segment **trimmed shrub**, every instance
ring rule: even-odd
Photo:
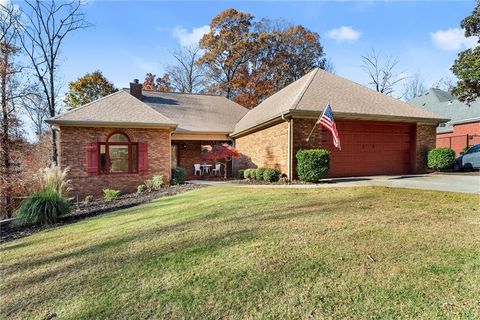
[[[427,157],[427,164],[430,169],[441,170],[449,168],[453,166],[455,162],[455,151],[449,148],[436,148],[429,151]]]
[[[254,169],[248,168],[250,169],[246,169],[244,172],[244,177],[247,179],[252,179],[252,174],[254,171]]]
[[[280,174],[279,170],[271,168],[267,168],[263,173],[263,180],[266,182],[276,182],[279,180]]]
[[[246,178],[245,173],[246,170],[242,169],[241,169],[239,170],[238,171],[238,178],[240,179],[244,179]]]
[[[266,169],[267,168],[259,168],[255,169],[255,179],[258,181],[263,181],[263,174]]]
[[[187,174],[185,168],[181,167],[174,167],[176,168],[172,168],[172,173],[171,184],[175,185],[180,184],[184,184],[186,180]]]
[[[92,195],[87,195],[84,200],[84,202],[88,204],[89,203],[90,203],[94,200],[94,196]]]
[[[310,182],[318,182],[328,174],[330,157],[330,153],[324,149],[311,149],[307,150],[299,150],[296,155],[297,161],[297,173],[300,180]]]
[[[23,200],[19,208],[16,213],[17,220],[15,220],[15,224],[21,225],[34,224],[53,224],[58,222],[58,218],[69,213],[73,210],[73,205],[68,199],[62,196],[58,192],[46,191],[47,192],[42,191],[34,194]]]
[[[112,201],[116,199],[120,194],[121,193],[120,190],[108,189],[103,189],[103,196],[106,201]]]
[[[153,176],[152,181],[152,186],[153,190],[160,190],[164,183],[163,176],[164,175],[155,175],[157,176]]]
[[[138,185],[137,188],[137,193],[140,193],[138,194],[145,192],[147,189],[146,185],[144,184],[140,185]]]

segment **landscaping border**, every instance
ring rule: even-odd
[[[76,222],[87,218],[109,213],[115,211],[132,207],[147,203],[160,198],[171,196],[193,190],[208,187],[208,185],[200,185],[187,183],[182,185],[175,185],[166,187],[159,190],[150,192],[125,194],[112,201],[106,201],[102,199],[95,200],[90,203],[79,202],[75,204],[76,210],[70,214],[59,218],[59,223],[51,225],[35,225],[23,227],[14,227],[10,224],[16,219],[9,219],[0,221],[0,243],[6,242],[28,236],[35,233],[62,225]]]

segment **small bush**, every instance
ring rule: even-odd
[[[27,199],[23,200],[19,208],[16,213],[16,217],[18,218],[15,223],[19,225],[36,224],[53,224],[58,222],[58,218],[71,212],[73,208],[72,203],[57,192],[48,191],[50,192],[39,192],[28,197]]]
[[[461,151],[463,153],[467,152],[470,148],[469,146],[465,146]]]
[[[163,176],[164,175],[155,175],[157,176],[153,176],[152,181],[152,186],[153,190],[160,190],[164,183]]]
[[[171,184],[175,185],[180,184],[184,184],[186,180],[187,173],[185,169],[186,168],[180,167],[174,167],[176,168],[172,168],[172,173]]]
[[[312,149],[308,150],[299,150],[296,155],[297,161],[297,171],[299,179],[303,181],[312,182],[318,182],[328,174],[329,167],[330,155],[328,151],[324,149]]]
[[[90,203],[94,200],[94,196],[92,195],[87,195],[84,200],[84,202],[88,204],[89,203]]]
[[[112,201],[116,199],[120,194],[121,193],[120,190],[108,189],[103,189],[103,196],[106,201]]]
[[[242,169],[241,169],[239,170],[238,171],[238,178],[240,179],[244,179],[246,178],[245,173],[246,170]]]
[[[267,168],[259,168],[255,169],[255,179],[258,181],[263,181],[263,174],[266,169]]]
[[[137,193],[139,194],[145,192],[147,189],[146,185],[144,184],[140,185],[138,185],[137,188]]]
[[[244,171],[244,178],[247,179],[251,179],[251,175],[252,169],[247,169],[245,170]]]
[[[453,166],[455,162],[455,151],[449,148],[436,148],[429,151],[427,157],[427,164],[429,168],[436,170],[441,170],[449,168]]]
[[[145,180],[144,183],[146,190],[146,191],[151,192],[153,189],[153,180],[149,179],[147,180]]]
[[[263,173],[263,180],[266,182],[276,182],[279,180],[280,174],[279,170],[271,168],[267,168]]]

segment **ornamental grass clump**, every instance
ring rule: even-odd
[[[50,224],[57,223],[60,217],[69,213],[73,210],[73,206],[70,200],[65,197],[70,189],[70,180],[67,179],[69,168],[62,170],[58,167],[51,167],[40,170],[36,178],[36,185],[32,186],[33,192],[29,197],[22,201],[19,208],[15,214],[16,219],[15,224],[18,225],[43,224]]]
[[[58,222],[59,217],[68,214],[72,211],[73,207],[72,203],[66,198],[60,195],[59,193],[51,191],[41,191],[30,196],[22,202],[16,214],[17,219],[15,223],[19,225],[42,224],[42,225],[49,224],[53,224]]]

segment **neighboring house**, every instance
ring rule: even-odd
[[[233,170],[250,167],[274,167],[292,179],[296,178],[296,152],[303,148],[325,148],[331,150],[331,177],[424,172],[426,152],[435,146],[435,130],[437,125],[449,120],[376,92],[358,84],[319,69],[314,70],[270,97],[251,111],[221,96],[144,91],[138,81],[130,84],[130,92],[120,91],[46,121],[59,130],[59,163],[62,168],[69,166],[75,195],[99,194],[103,188],[113,188],[128,192],[134,191],[137,185],[155,174],[162,174],[167,182],[170,177],[171,166],[185,166],[189,175],[193,175],[193,164],[201,162],[201,150],[208,150],[213,144],[226,142],[231,143],[242,153],[241,159],[234,159]],[[330,133],[318,127],[314,130],[310,141],[305,140],[328,100],[332,105],[342,146],[341,152],[333,148]]]
[[[439,89],[432,88],[422,95],[411,100],[409,103],[415,106],[435,113],[451,120],[445,123],[441,123],[437,128],[436,147],[448,147],[454,149],[458,155],[464,148],[480,143],[480,101],[476,101],[468,105],[461,102],[449,93]]]

